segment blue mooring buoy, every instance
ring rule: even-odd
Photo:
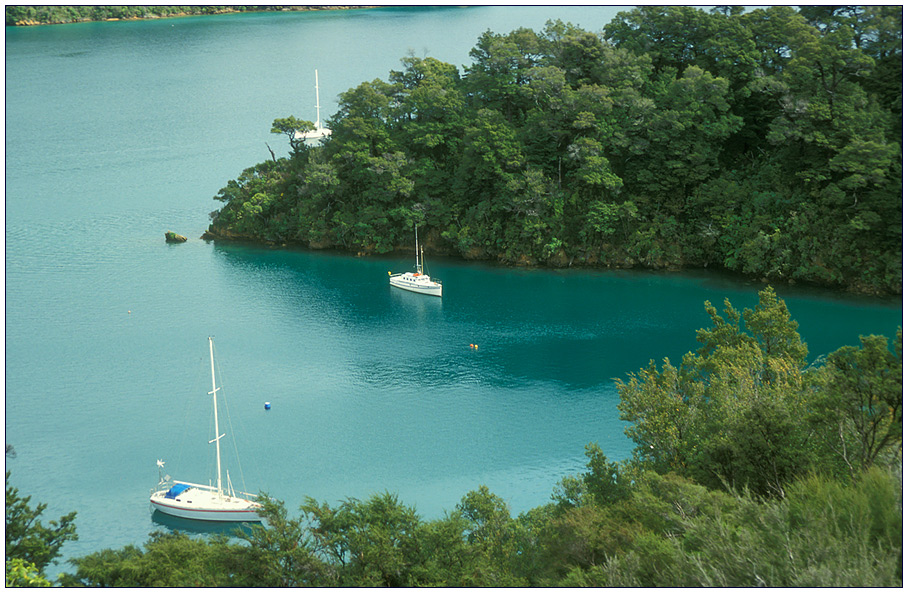
[[[271,409],[271,405],[270,402],[265,402],[264,407],[265,410],[269,410]]]

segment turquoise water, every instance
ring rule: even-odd
[[[271,120],[288,115],[314,119],[313,70],[318,67],[323,117],[333,112],[337,94],[365,80],[385,77],[410,50],[463,66],[478,36],[487,28],[503,33],[524,25],[538,30],[552,17],[597,30],[619,10],[614,7],[476,7],[247,15],[6,30],[6,439],[19,455],[7,461],[13,486],[47,504],[49,519],[76,509],[79,540],[63,548],[67,557],[144,541],[157,524],[148,510],[147,493],[157,480],[156,459],[166,459],[169,474],[204,481],[210,465],[207,336],[213,335],[242,466],[230,474],[254,491],[265,490],[295,509],[306,495],[331,502],[390,489],[428,518],[452,509],[465,493],[483,483],[510,503],[514,514],[545,503],[560,478],[584,468],[583,446],[595,440],[615,460],[632,450],[617,416],[614,380],[668,355],[673,361],[696,346],[694,331],[708,322],[702,303],[730,298],[739,309],[754,304],[761,285],[715,274],[518,270],[448,259],[429,259],[429,270],[445,282],[444,300],[389,289],[386,271],[410,268],[410,254],[369,258],[207,243],[199,239],[218,203],[210,198],[245,167],[269,157],[265,143],[279,151],[285,141],[269,132]],[[848,297],[827,292],[779,287],[815,357],[873,332],[893,335],[901,320],[901,303]],[[185,245],[164,244],[166,229],[189,236]]]

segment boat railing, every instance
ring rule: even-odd
[[[170,489],[174,485],[174,481],[168,477],[169,478],[160,480],[157,485],[151,488],[151,493],[152,495],[158,492],[166,491]]]
[[[188,482],[181,480],[174,480],[172,481],[162,482],[152,489],[152,494],[163,490],[167,490],[174,485],[179,484],[183,484],[197,489],[215,492],[217,491],[217,487],[212,485],[206,485]],[[241,491],[235,491],[231,489],[230,492],[226,492],[223,494],[237,498],[241,498],[253,500],[257,498],[258,495]]]

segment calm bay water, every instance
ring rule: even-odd
[[[394,8],[312,13],[241,15],[6,30],[6,439],[19,453],[7,462],[12,484],[48,505],[48,519],[76,509],[79,540],[63,548],[67,557],[144,541],[155,527],[146,502],[161,457],[174,476],[203,480],[209,465],[207,337],[213,334],[247,487],[267,491],[295,509],[306,495],[331,502],[390,489],[426,517],[437,517],[482,483],[510,502],[514,514],[545,503],[560,477],[583,470],[585,444],[595,441],[615,460],[632,450],[617,415],[614,380],[668,355],[674,362],[696,346],[694,331],[708,323],[702,301],[729,298],[739,308],[754,306],[760,285],[718,275],[516,270],[449,259],[429,260],[430,271],[446,282],[443,301],[389,289],[386,271],[410,267],[409,255],[367,258],[207,243],[198,239],[218,204],[210,198],[243,168],[269,157],[265,144],[285,152],[282,138],[268,133],[272,119],[291,115],[314,120],[313,70],[318,68],[323,116],[334,112],[336,95],[365,80],[384,78],[409,51],[464,66],[479,35],[486,29],[505,33],[522,26],[539,29],[556,17],[597,31],[620,10],[615,7],[475,7],[435,9]],[[814,357],[873,333],[893,335],[902,318],[901,304],[780,286]],[[191,241],[171,246],[162,241],[165,229],[185,234]]]

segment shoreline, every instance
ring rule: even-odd
[[[693,265],[679,265],[649,266],[639,262],[628,263],[572,260],[564,265],[556,265],[543,262],[508,262],[496,257],[468,257],[450,250],[436,248],[431,248],[430,255],[456,259],[466,262],[480,262],[515,269],[559,270],[572,269],[631,271],[635,270],[662,273],[682,273],[690,271],[706,271],[731,277],[750,282],[756,282],[777,286],[787,286],[821,290],[860,297],[885,300],[902,298],[902,293],[894,293],[869,289],[858,285],[826,284],[782,277],[772,278],[749,275],[720,267]],[[234,244],[273,250],[280,250],[314,252],[326,252],[362,258],[410,253],[409,247],[400,246],[386,253],[370,253],[353,251],[337,245],[314,246],[303,241],[278,241],[257,237],[231,234],[225,235],[208,229],[198,238],[207,242]]]
[[[164,14],[151,14],[143,16],[112,17],[106,18],[77,17],[70,20],[55,19],[39,20],[29,18],[17,20],[13,22],[6,22],[6,27],[21,27],[99,22],[137,21],[202,16],[209,16],[229,14],[282,12],[301,12],[335,10],[349,10],[375,8],[375,5],[297,5],[295,6],[279,6],[269,7],[263,6],[248,10],[239,10],[232,6],[225,6],[211,11],[189,12],[183,11]],[[7,11],[17,6],[6,6]],[[30,6],[30,8],[39,8]]]

